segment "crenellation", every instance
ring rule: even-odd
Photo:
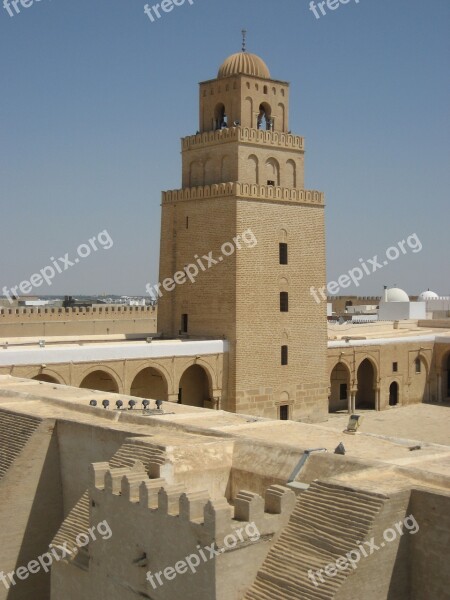
[[[161,488],[167,485],[166,479],[158,478],[160,479],[151,479],[143,480],[139,487],[139,504],[141,507],[150,509],[154,510],[158,508],[159,500],[159,492]]]
[[[208,501],[204,507],[204,527],[211,532],[212,538],[217,540],[218,539],[225,536],[230,530],[230,526],[233,515],[233,507],[228,502],[226,498],[222,497],[221,498],[211,499]]]
[[[175,484],[171,485],[168,485],[164,487],[161,487],[158,493],[158,510],[165,514],[175,516],[179,515],[180,498],[181,494],[186,492],[184,485],[179,484]]]
[[[100,463],[92,463],[89,468],[90,480],[91,485],[97,489],[101,490],[105,489],[105,479],[106,473],[110,470],[110,466],[108,462],[102,462]]]
[[[115,495],[120,495],[122,488],[122,480],[123,476],[130,473],[130,469],[126,468],[118,468],[114,469],[110,469],[105,473],[104,478],[104,492]]]
[[[279,515],[284,514],[289,514],[294,510],[296,497],[293,491],[283,486],[275,484],[267,488],[265,495],[265,502],[264,509],[266,513]]]
[[[146,473],[138,472],[131,472],[128,474],[122,476],[121,485],[121,496],[125,499],[131,502],[138,503],[140,499],[140,486],[143,480],[143,476]]]
[[[237,520],[251,522],[258,522],[262,520],[264,513],[264,501],[262,497],[255,493],[243,490],[238,493],[234,501],[234,518]]]
[[[190,492],[184,491],[179,498],[179,514],[180,518],[187,521],[203,523],[204,519],[204,508],[210,499],[208,491],[204,490],[205,491]]]

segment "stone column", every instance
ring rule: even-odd
[[[213,409],[216,410],[221,410],[222,390],[213,390],[213,397],[211,401],[213,405]]]
[[[168,401],[174,403],[178,403],[178,394],[168,394]]]
[[[381,409],[381,395],[380,393],[381,391],[379,387],[375,388],[375,410],[380,411]]]

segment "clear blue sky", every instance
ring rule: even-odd
[[[420,253],[408,252],[346,293],[379,294],[383,284],[398,284],[412,294],[429,287],[442,294],[450,294],[449,57],[450,4],[448,0],[352,0],[317,21],[305,0],[200,0],[178,7],[153,24],[144,13],[145,0],[41,0],[12,17],[0,6],[0,62],[1,66],[0,125],[0,287],[16,285],[50,263],[50,258],[73,253],[79,245],[106,228],[114,240],[113,249],[98,251],[54,279],[54,285],[39,287],[36,294],[145,293],[145,283],[158,281],[160,190],[180,187],[180,137],[195,133],[198,127],[198,81],[213,78],[224,58],[240,49],[240,29],[248,28],[248,49],[265,59],[274,78],[291,80],[291,129],[307,138],[306,187],[326,192],[328,279],[333,279],[405,238],[415,232],[424,246]]]

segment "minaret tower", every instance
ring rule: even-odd
[[[304,139],[289,132],[289,83],[272,78],[265,61],[247,51],[244,31],[242,51],[229,57],[220,67],[217,78],[200,83],[199,133],[182,139],[182,189],[163,193],[160,270],[160,282],[193,264],[198,264],[198,275],[176,285],[172,291],[163,293],[158,305],[158,330],[166,336],[225,337],[229,343],[220,409],[281,419],[319,420],[327,414],[328,401],[326,303],[318,303],[310,294],[311,285],[318,289],[325,285],[324,197],[322,193],[304,190]],[[208,262],[203,256],[213,258],[215,262]]]

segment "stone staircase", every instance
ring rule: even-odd
[[[67,548],[75,555],[77,549],[76,540],[77,536],[81,533],[86,533],[90,525],[89,518],[89,495],[87,490],[69,513],[63,522],[60,528],[56,534],[51,544],[52,547],[64,546],[65,542],[67,544]]]
[[[326,600],[334,598],[343,582],[354,569],[348,568],[344,571],[338,571],[334,577],[328,577],[323,573],[323,583],[316,577],[317,587],[308,576],[308,570],[316,571],[324,568],[338,558],[355,549],[366,539],[373,526],[375,520],[388,497],[371,493],[347,488],[338,485],[316,481],[297,498],[297,502],[288,524],[268,554],[254,582],[244,597],[245,600]]]
[[[125,442],[114,455],[109,462],[111,468],[122,468],[126,467],[131,468],[137,460],[141,461],[148,472],[148,464],[150,461],[156,463],[164,464],[165,451],[154,446],[145,445],[137,439],[135,443],[129,442]]]
[[[19,455],[28,441],[41,423],[41,419],[18,414],[11,413],[0,409],[0,480],[4,477],[14,461]]]

